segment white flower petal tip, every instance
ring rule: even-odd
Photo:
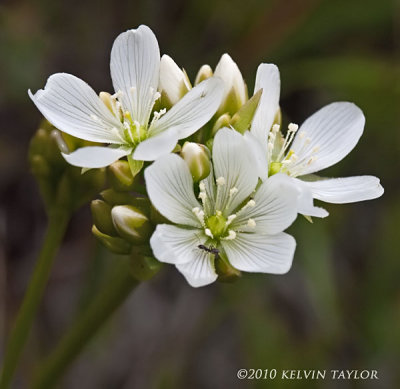
[[[226,98],[231,91],[233,89],[237,98],[239,99],[239,104],[242,105],[246,102],[247,98],[247,88],[242,75],[237,65],[227,53],[222,55],[215,69],[214,76],[222,79],[224,83],[224,92],[223,97]]]
[[[255,94],[261,89],[263,90],[262,95],[251,125],[251,133],[258,138],[262,145],[265,145],[267,141],[267,136],[279,109],[280,87],[280,75],[278,67],[273,64],[260,64],[257,70],[256,81],[254,91]]]
[[[313,173],[328,167],[338,162],[346,156],[357,144],[363,132],[365,122],[365,118],[362,111],[355,104],[348,102],[335,102],[324,107],[309,117],[299,128],[291,146],[292,152],[296,154],[299,165],[302,164],[301,168],[298,166],[299,175],[303,175]]]
[[[122,104],[141,125],[147,125],[155,101],[159,80],[160,54],[157,40],[151,29],[145,25],[141,25],[136,29],[129,30],[119,35],[115,40],[111,51],[110,70],[115,92],[121,95]]]
[[[356,177],[334,178],[330,178],[313,181],[305,181],[305,183],[311,191],[313,195],[313,197],[322,201],[339,204],[356,202],[370,200],[377,198],[383,195],[384,189],[380,183],[379,178],[372,176],[354,176]]]
[[[201,254],[201,256],[195,261],[175,266],[182,273],[189,285],[195,288],[202,287],[210,284],[216,281],[218,277],[209,259],[209,255],[205,254]]]
[[[49,77],[44,89],[38,90],[34,95],[29,89],[28,94],[39,110],[47,120],[60,130],[73,136],[90,141],[96,142],[117,144],[121,142],[118,131],[111,131],[112,128],[120,128],[121,124],[111,113],[104,104],[99,97],[87,83],[72,75],[65,73],[58,73]]]
[[[129,150],[111,148],[107,147],[92,146],[90,147],[84,147],[77,150],[69,154],[62,154],[66,161],[71,165],[86,168],[100,168],[105,167],[109,165],[119,159],[129,154]]]
[[[186,73],[181,69],[179,67],[171,57],[165,54],[161,57],[160,68],[160,73],[159,90],[164,93],[165,93],[169,101],[172,105],[176,104],[192,87]]]

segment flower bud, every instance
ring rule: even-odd
[[[153,228],[147,216],[139,209],[133,206],[127,205],[120,205],[112,208],[111,214],[114,225],[119,235],[130,242],[136,244],[144,243],[151,235]]]
[[[224,83],[224,96],[221,104],[217,112],[220,115],[224,113],[228,113],[231,115],[235,114],[238,110],[248,99],[247,88],[241,73],[237,65],[228,54],[223,54],[215,69],[214,76],[222,79]]]
[[[113,236],[117,236],[117,232],[114,226],[111,216],[112,207],[102,200],[96,199],[91,202],[91,207],[93,222],[99,231],[105,234]]]
[[[195,81],[195,85],[197,85],[203,81],[213,76],[213,72],[210,66],[206,64],[202,66],[196,76]]]
[[[92,232],[97,239],[109,250],[117,254],[129,254],[131,251],[132,245],[128,242],[123,239],[116,237],[110,236],[99,231],[95,225],[92,226]]]
[[[192,88],[188,77],[185,71],[180,69],[173,59],[167,55],[163,55],[160,62],[160,76],[159,89],[162,95],[162,98],[166,100],[166,105],[170,107],[175,104]]]
[[[180,154],[187,164],[193,178],[194,182],[198,182],[208,176],[210,172],[211,165],[210,161],[210,157],[208,149],[203,145],[191,142],[186,142],[183,146]]]
[[[118,160],[110,165],[107,170],[109,180],[112,187],[119,191],[128,191],[132,190],[134,183],[134,176],[133,176],[128,162],[123,160]]]
[[[231,116],[229,114],[225,113],[226,114],[221,115],[216,121],[212,129],[211,133],[212,137],[215,136],[216,132],[221,128],[226,127],[230,127],[231,120]]]

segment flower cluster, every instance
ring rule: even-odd
[[[67,162],[86,170],[107,167],[112,188],[102,194],[104,200],[95,200],[92,205],[94,212],[94,233],[109,249],[124,254],[138,251],[137,246],[161,262],[174,264],[192,286],[197,287],[209,284],[216,280],[237,277],[241,271],[281,274],[290,270],[296,245],[294,238],[283,231],[293,223],[299,213],[308,217],[326,217],[327,211],[314,205],[314,199],[332,203],[346,203],[376,198],[382,195],[383,189],[377,177],[365,176],[338,178],[319,177],[315,173],[338,162],[353,149],[362,135],[365,119],[361,110],[350,102],[337,102],[321,108],[300,126],[291,122],[283,132],[280,104],[280,75],[276,65],[262,63],[258,68],[253,96],[249,98],[247,86],[238,67],[227,53],[223,55],[214,71],[209,65],[202,65],[192,85],[186,73],[167,54],[161,57],[157,41],[152,31],[145,26],[119,34],[113,45],[110,66],[114,92],[96,94],[87,83],[72,75],[63,73],[51,75],[44,89],[29,95],[45,118],[63,133],[92,143],[72,151],[63,143],[62,154]],[[144,211],[135,201],[147,205]]]

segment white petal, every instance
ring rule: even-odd
[[[247,101],[247,95],[246,86],[241,73],[237,65],[228,54],[224,53],[222,56],[215,69],[214,76],[222,79],[224,83],[224,93],[223,98],[224,100],[233,88],[240,101],[239,102],[241,106]]]
[[[299,192],[293,180],[286,175],[282,174],[276,174],[265,181],[258,189],[254,197],[255,207],[248,207],[241,212],[239,212],[237,217],[232,224],[233,230],[238,226],[245,225],[250,218],[254,220],[256,224],[254,231],[264,234],[275,234],[282,231],[291,225],[297,216],[297,204]]]
[[[221,242],[224,249],[231,264],[238,270],[249,272],[257,272],[279,274],[283,274],[289,271],[291,267],[296,245],[295,239],[291,236],[285,233],[281,233],[274,235],[268,235],[245,233],[238,233],[234,240],[226,241]]]
[[[215,113],[222,99],[223,88],[221,79],[213,77],[202,82],[190,91],[164,115],[158,120],[155,123],[150,130],[151,135],[158,134],[168,129],[172,129],[177,132],[179,139],[183,139],[191,135],[209,121]]]
[[[91,147],[86,147],[80,148],[73,152],[69,154],[62,154],[66,161],[70,164],[74,166],[82,167],[87,168],[100,168],[105,167],[109,165],[122,157],[128,155],[130,151],[125,149],[121,149],[106,147],[93,146]]]
[[[223,211],[227,214],[229,214],[252,193],[257,183],[258,179],[257,169],[254,168],[252,158],[247,143],[242,135],[236,131],[228,128],[223,128],[218,131],[214,139],[213,150],[213,158],[215,179],[223,177],[226,183],[218,188],[222,194],[216,200],[216,209]],[[229,197],[230,190],[235,187],[238,191],[232,198],[228,207],[226,207]]]
[[[252,155],[254,159],[254,165],[257,170],[258,174],[262,181],[265,181],[268,177],[268,168],[267,149],[251,132],[247,131],[244,134],[244,138],[247,143]]]
[[[199,287],[207,285],[215,281],[218,276],[215,271],[214,264],[214,260],[213,256],[204,251],[199,249],[195,260],[182,264],[175,265],[176,267],[184,276],[189,284],[193,287]]]
[[[327,179],[323,179],[316,181],[309,182],[305,181],[305,183],[312,192],[314,198],[327,202],[340,204],[343,203],[349,203],[374,199],[381,196],[384,192],[384,188],[380,185],[380,181],[377,177],[371,176],[358,176],[354,177],[338,178]]]
[[[138,160],[147,161],[151,161],[155,160],[160,157],[171,152],[174,148],[178,141],[178,136],[175,130],[171,129],[151,137],[139,143],[135,150],[133,155],[134,159]]]
[[[357,106],[352,103],[346,102],[335,102],[324,107],[315,113],[306,120],[299,129],[291,147],[298,157],[297,165],[308,162],[312,157],[316,157],[316,160],[301,169],[301,175],[315,172],[330,166],[336,163],[342,159],[354,148],[362,134],[365,122],[365,118],[362,112]],[[304,144],[309,137],[310,144]],[[305,135],[301,138],[302,131]]]
[[[308,216],[323,218],[327,217],[330,214],[323,208],[314,206],[314,199],[313,194],[310,188],[306,185],[305,181],[295,178],[291,178],[296,185],[299,191],[298,204],[298,213]]]
[[[157,90],[159,79],[160,54],[157,40],[151,29],[146,26],[142,25],[137,30],[129,30],[119,35],[114,42],[111,53],[110,69],[114,88],[116,92],[122,91],[122,101],[125,109],[130,111],[133,119],[138,121],[141,125],[147,125],[154,102],[154,97]]]
[[[150,240],[150,244],[154,255],[159,261],[172,264],[180,264],[192,261],[194,261],[202,250],[197,246],[203,244],[206,240],[206,238],[200,229],[185,229],[173,225],[159,224],[153,234]]]
[[[121,144],[122,143],[120,138],[116,135],[117,131],[112,131],[112,128],[120,128],[121,124],[112,114],[89,85],[80,79],[72,75],[64,73],[57,73],[48,78],[45,88],[38,91],[33,95],[29,89],[29,95],[44,117],[56,127],[62,131],[78,138],[96,142]]]
[[[265,63],[259,65],[257,72],[254,93],[261,89],[263,90],[262,95],[251,125],[251,133],[259,139],[262,145],[266,145],[268,134],[272,126],[276,114],[279,108],[280,88],[280,76],[278,67],[273,64],[263,64]]]
[[[187,165],[183,159],[173,153],[157,159],[151,166],[145,169],[145,176],[147,191],[151,201],[161,214],[174,223],[190,226],[201,227],[200,223],[191,210],[196,207],[201,207],[196,199],[193,190],[193,181]]]
[[[171,57],[167,55],[163,55],[161,58],[160,67],[160,75],[159,90],[165,92],[173,106],[175,104],[182,98],[182,96],[186,93],[192,88],[186,74],[181,70]]]

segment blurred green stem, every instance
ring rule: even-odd
[[[30,331],[33,322],[50,274],[55,255],[62,240],[70,217],[70,212],[65,209],[61,209],[57,207],[49,212],[49,221],[43,245],[38,259],[29,285],[9,338],[6,349],[3,365],[0,383],[0,389],[7,389],[11,384],[17,365]]]
[[[62,339],[56,348],[44,362],[39,369],[32,386],[33,389],[37,389],[54,388],[54,385],[71,363],[95,335],[105,322],[126,299],[132,291],[140,282],[133,277],[128,264],[120,262],[115,274],[106,284],[95,298],[87,310],[83,312]]]

